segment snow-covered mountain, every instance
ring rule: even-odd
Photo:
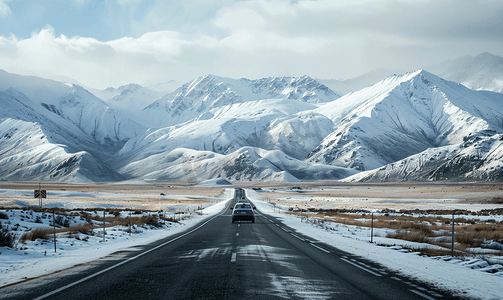
[[[334,91],[342,95],[360,90],[364,88],[375,84],[383,80],[392,75],[405,73],[404,71],[398,70],[392,70],[383,68],[379,68],[364,74],[357,77],[344,80],[330,79],[317,79],[317,81],[325,85]]]
[[[436,148],[431,148],[417,154],[374,170],[366,171],[344,179],[344,181],[354,182],[358,181],[363,182],[404,181],[437,181],[441,180],[462,181],[501,181],[503,177],[503,134],[496,134],[492,131],[480,132],[468,136],[463,143],[455,145]]]
[[[141,177],[147,179],[165,180],[176,181],[181,179],[193,183],[215,178],[223,178],[233,181],[244,181],[297,182],[303,180],[321,180],[345,178],[356,173],[355,170],[306,162],[295,159],[278,150],[268,151],[259,148],[249,147],[243,147],[227,155],[218,154],[210,151],[199,151],[183,148],[178,148],[169,152],[155,154],[129,164],[120,171],[129,177]]]
[[[105,164],[97,157],[106,152],[105,147],[99,144],[91,137],[82,132],[76,125],[61,117],[53,117],[52,113],[43,108],[37,103],[29,99],[17,90],[11,88],[5,92],[0,92],[0,102],[2,109],[0,113],[0,178],[7,180],[43,180],[77,182],[113,180],[123,180],[122,176]]]
[[[276,181],[280,180],[297,181],[312,178],[323,178],[322,174],[326,175],[326,179],[339,179],[355,171],[315,164],[303,161],[314,147],[320,143],[323,138],[332,131],[333,125],[329,119],[312,111],[318,106],[296,100],[280,99],[269,99],[228,105],[210,110],[193,121],[156,130],[149,130],[142,135],[128,141],[118,154],[117,158],[122,162],[120,172],[129,176],[148,176],[164,174],[163,179],[173,178],[195,162],[199,165],[205,165],[203,169],[196,172],[206,179],[222,176],[229,180],[243,179]],[[247,169],[247,174],[236,174],[227,168],[223,171],[222,166],[243,165],[243,154],[252,169]],[[263,153],[276,153],[275,156],[284,158],[290,164],[273,163],[274,169],[270,163],[264,164]],[[176,154],[177,159],[173,160],[173,153],[187,152],[191,148],[189,158],[184,158],[182,164],[178,158],[181,154]],[[266,166],[275,170],[265,171]]]
[[[222,107],[228,105],[266,99],[287,99],[310,103],[325,103],[341,97],[322,84],[307,76],[299,77],[274,77],[255,80],[243,79],[238,80],[209,75],[199,77],[157,100],[142,111],[144,119],[152,120],[151,127],[164,127],[186,122],[215,108]]]
[[[46,180],[79,182],[141,179],[195,182],[219,178],[235,181],[295,181],[321,179],[358,181],[449,180],[502,180],[503,152],[503,93],[476,91],[454,82],[443,79],[426,71],[418,71],[391,76],[371,86],[340,96],[322,84],[308,77],[267,78],[256,80],[223,78],[209,75],[200,77],[161,97],[150,89],[132,84],[108,91],[117,95],[104,101],[78,85],[0,72],[0,180]]]
[[[158,92],[141,86],[137,84],[129,84],[124,86],[120,86],[118,89],[108,88],[107,91],[113,91],[119,94],[107,100],[106,102],[116,107],[121,108],[125,110],[132,111],[140,111],[146,107],[165,94],[165,92]]]
[[[399,76],[392,76],[377,84],[357,92],[348,94],[315,110],[333,121],[335,130],[324,139],[310,154],[309,161],[356,169],[361,171],[374,169],[401,160],[430,148],[434,148],[462,143],[465,137],[473,133],[490,130],[496,133],[503,132],[503,94],[498,93],[473,91],[459,84],[447,81],[423,70]]]
[[[0,94],[0,102],[2,109],[0,113],[0,150],[0,178],[14,180],[49,180],[72,181],[100,181],[119,180],[124,178],[104,162],[130,138],[144,132],[146,128],[129,119],[117,111],[108,107],[104,102],[79,86],[70,84],[64,84],[36,77],[16,75],[1,71]]]
[[[430,67],[431,71],[443,78],[452,81],[460,83],[472,89],[479,90],[486,90],[498,92],[503,92],[503,58],[486,52],[474,57],[469,55],[453,60],[448,61],[436,66]]]

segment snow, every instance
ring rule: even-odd
[[[271,204],[261,201],[260,194],[252,190],[246,190],[247,196],[257,207],[262,212],[273,216],[299,233],[347,252],[378,263],[387,268],[418,280],[430,283],[441,289],[449,290],[459,297],[467,297],[481,299],[500,299],[503,291],[503,266],[497,264],[490,266],[483,260],[479,258],[472,258],[465,260],[460,258],[442,257],[429,258],[407,250],[402,247],[422,247],[426,245],[394,239],[386,238],[386,229],[374,229],[374,243],[370,244],[370,232],[367,228],[328,222],[324,224],[303,221],[297,216],[278,213]]]
[[[89,236],[87,241],[83,240],[85,235],[80,234],[81,240],[65,237],[66,234],[57,234],[57,251],[54,252],[54,243],[42,240],[28,241],[24,244],[19,244],[21,251],[5,247],[0,247],[0,287],[24,280],[24,279],[37,277],[80,264],[100,259],[119,259],[108,255],[121,250],[130,249],[172,236],[193,227],[202,221],[210,218],[223,210],[234,195],[234,189],[226,189],[225,193],[217,199],[211,198],[208,199],[220,201],[204,208],[201,215],[193,213],[178,223],[169,223],[165,226],[160,228],[138,227],[131,236],[124,231],[127,229],[119,226],[106,228],[106,241],[103,243],[102,229],[98,228],[93,229],[98,235]],[[20,210],[14,209],[6,214],[10,215],[9,220],[0,220],[4,226],[13,226],[18,223],[19,230],[38,227],[48,227],[50,216],[41,223],[34,223],[28,219],[34,219],[42,213],[35,213],[27,219],[28,213],[24,213]],[[59,207],[64,207],[65,203],[60,203]],[[25,193],[25,191],[18,191],[14,193]],[[68,208],[72,209],[71,204]]]
[[[273,77],[254,80],[225,78],[211,75],[202,76],[157,99],[162,94],[135,84],[106,89],[106,102],[78,85],[0,72],[0,132],[0,147],[8,150],[0,152],[0,178],[8,180],[43,180],[73,182],[98,182],[132,180],[171,180],[195,183],[220,177],[233,181],[298,181],[315,179],[338,180],[363,171],[384,169],[403,170],[401,164],[407,163],[407,173],[394,172],[392,176],[371,176],[374,181],[422,179],[501,180],[503,151],[498,150],[498,134],[502,134],[503,93],[471,90],[460,84],[447,81],[422,69],[402,75],[393,75],[373,85],[340,97],[322,84],[308,77]],[[472,151],[489,155],[482,164],[462,169],[463,161],[474,161]],[[425,158],[436,161],[428,165],[433,175],[427,177],[413,172],[425,165]],[[467,139],[474,140],[480,136],[486,136],[484,145],[474,144],[463,152]],[[361,77],[363,81],[376,79],[388,71],[383,70]],[[458,158],[455,172],[449,172],[449,161],[454,157]],[[357,178],[370,179],[366,174]],[[463,155],[457,157],[454,150]]]
[[[423,70],[390,77],[372,86],[343,96],[314,110],[328,118],[334,123],[334,131],[326,136],[322,142],[313,150],[308,159],[309,161],[356,169],[362,171],[376,169],[396,162],[429,149],[462,144],[470,135],[485,134],[502,132],[501,116],[503,112],[503,95],[499,93],[473,91],[459,84],[447,81]],[[404,177],[394,180],[405,180]]]
[[[503,93],[503,58],[486,52],[480,54],[475,57],[469,55],[452,60],[436,66],[431,67],[431,70],[443,78],[460,83],[474,90],[486,90]]]
[[[277,213],[271,204],[262,201],[261,193],[253,190],[246,190],[247,196],[261,212],[274,216],[298,232],[311,238],[351,253],[376,262],[389,269],[422,281],[428,282],[442,289],[453,291],[456,295],[484,299],[500,299],[503,283],[503,260],[489,265],[484,259],[476,258],[424,257],[403,248],[438,247],[431,245],[386,238],[389,229],[374,228],[374,244],[369,243],[370,233],[367,228],[327,222],[318,224],[313,217],[309,222],[296,216]],[[9,284],[50,273],[76,265],[99,259],[117,259],[121,257],[109,255],[117,251],[129,249],[171,236],[192,227],[196,224],[221,212],[233,195],[234,189],[228,187],[223,195],[214,200],[213,204],[203,209],[203,215],[193,214],[179,223],[171,223],[161,228],[136,228],[141,232],[130,236],[120,227],[107,228],[106,243],[100,235],[89,236],[87,241],[79,240],[68,238],[61,234],[57,237],[57,253],[51,242],[39,240],[20,245],[20,251],[4,247],[0,249],[0,287]],[[13,210],[8,212],[10,227],[17,223],[20,231],[27,227],[48,226],[50,215],[42,220],[41,224],[31,222],[36,216],[37,212],[28,218],[28,212]],[[291,257],[280,257],[282,253],[276,253],[278,249],[264,249],[258,249],[278,258],[278,262],[289,266]],[[104,194],[65,192],[57,192],[59,196],[104,197]],[[20,196],[33,193],[29,190],[2,190],[0,196]],[[499,242],[487,243],[487,250],[496,251],[503,247]],[[243,249],[239,252],[248,255],[256,255],[256,249]],[[75,208],[66,201],[57,205],[53,203],[50,207],[62,206],[71,209]],[[488,216],[465,216],[469,218],[488,219]],[[489,216],[499,222],[503,220],[503,216]],[[336,201],[326,204],[332,207],[339,205]],[[101,233],[101,228],[96,228],[94,232]],[[1,220],[5,226],[7,220]],[[297,200],[304,200],[301,195]],[[102,205],[107,205],[104,198]],[[113,194],[114,197],[124,196]]]
[[[360,76],[353,78],[344,80],[330,79],[316,79],[321,83],[327,86],[331,89],[343,95],[348,93],[357,91],[369,86],[373,85],[383,80],[392,75],[397,74],[401,74],[405,72],[402,70],[392,70],[383,68],[379,68],[371,71]]]
[[[199,187],[211,187],[228,186],[232,186],[232,183],[224,179],[211,179],[202,182],[194,186]]]

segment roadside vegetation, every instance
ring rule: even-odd
[[[454,250],[456,256],[473,256],[488,255],[503,256],[503,221],[496,221],[497,217],[503,215],[503,209],[487,210],[476,212],[457,210],[430,210],[426,211],[414,210],[401,210],[397,211],[387,210],[380,211],[373,214],[366,210],[355,210],[337,209],[333,210],[312,209],[308,210],[292,210],[285,213],[298,215],[310,222],[332,224],[342,224],[366,228],[384,229],[386,233],[384,237],[424,244],[424,246],[411,246],[410,249],[425,255],[431,256],[452,255],[452,215],[454,215]],[[428,245],[439,246],[432,247]]]
[[[78,209],[48,208],[31,207],[19,208],[0,207],[0,247],[7,247],[14,248],[18,244],[24,244],[28,241],[45,240],[52,240],[55,229],[57,237],[75,238],[86,242],[92,236],[103,234],[103,223],[106,228],[114,228],[131,234],[140,233],[142,229],[161,229],[190,216],[193,212],[183,211],[171,212],[108,208]]]

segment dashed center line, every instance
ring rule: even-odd
[[[237,257],[237,253],[232,253],[231,262],[236,262]]]
[[[239,233],[236,233],[236,236],[239,236]]]

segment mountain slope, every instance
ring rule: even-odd
[[[494,132],[482,132],[468,136],[463,143],[456,145],[428,149],[420,153],[371,171],[363,172],[345,179],[344,181],[352,182],[417,181],[437,181],[441,180],[458,181],[501,181],[503,177],[503,134],[494,134]]]
[[[313,113],[314,105],[294,100],[278,99],[252,101],[215,108],[189,122],[156,130],[150,130],[139,136],[128,141],[118,154],[129,158],[119,157],[123,162],[128,162],[134,159],[142,159],[149,155],[173,150],[177,148],[187,148],[202,151],[210,151],[221,154],[229,154],[243,147],[255,147],[267,150],[280,150],[297,159],[305,159],[311,150],[320,143],[323,138],[332,131],[333,124],[329,119],[320,114]]]
[[[10,88],[9,93],[0,92],[0,102],[2,109],[0,116],[0,176],[3,180],[44,180],[74,182],[121,180],[124,178],[86,150],[96,153],[101,148],[92,139],[79,132],[78,128],[65,120],[61,119],[54,121],[50,119],[50,113],[36,110],[31,107],[32,102],[25,96]]]
[[[121,173],[129,177],[158,178],[169,180],[185,178],[205,180],[213,178],[224,178],[228,180],[257,181],[263,180],[278,181],[290,181],[324,179],[339,179],[357,172],[343,168],[312,163],[303,161],[312,148],[319,144],[323,138],[332,131],[333,123],[323,115],[312,112],[317,106],[296,100],[278,99],[270,99],[233,104],[213,109],[187,123],[155,130],[149,130],[143,135],[130,140],[118,154],[117,159],[121,166],[117,165]]]
[[[296,182],[302,180],[331,179],[333,180],[347,177],[356,173],[354,170],[299,161],[290,157],[279,151],[268,151],[251,147],[244,147],[227,155],[223,155],[208,151],[198,151],[190,149],[178,148],[170,152],[155,154],[134,162],[121,169],[121,173],[129,177],[141,177],[145,179],[168,180],[181,180],[191,182],[199,182],[210,179],[221,178],[233,181],[259,181],[282,182]]]
[[[233,104],[265,99],[287,99],[310,103],[323,103],[339,98],[338,95],[325,86],[306,76],[300,77],[283,77],[265,78],[257,80],[242,79],[238,80],[207,75],[198,78],[169,93],[153,103],[142,111],[144,119],[152,120],[151,127],[165,127],[186,122],[215,108]]]
[[[116,91],[118,94],[110,99],[106,100],[106,102],[114,106],[130,112],[140,111],[146,107],[165,94],[165,92],[159,92],[148,89],[141,86],[137,84],[129,84],[124,86],[119,87]]]
[[[317,81],[325,85],[334,91],[343,95],[348,93],[357,91],[369,86],[373,85],[385,79],[390,76],[396,74],[400,74],[404,71],[393,70],[382,68],[378,68],[362,75],[357,77],[344,80],[328,79],[317,79]]]
[[[503,94],[474,91],[453,82],[449,82],[423,70],[399,76],[393,76],[373,86],[344,96],[319,108],[317,112],[324,114],[334,122],[336,130],[328,136],[323,141],[310,155],[309,161],[353,168],[363,171],[378,168],[382,166],[405,158],[431,148],[461,143],[465,137],[471,133],[485,130],[502,131],[503,121]]]
[[[93,137],[95,141],[112,149],[118,150],[126,140],[143,132],[146,128],[132,120],[113,108],[108,107],[106,103],[78,85],[72,85],[71,90],[57,99],[51,99],[51,101],[40,103],[43,107],[54,114],[71,122],[85,133]]]
[[[441,77],[452,81],[460,83],[472,89],[479,90],[486,90],[498,92],[503,92],[503,58],[486,52],[474,57],[468,55],[445,63],[441,65],[432,67],[432,70]]]

